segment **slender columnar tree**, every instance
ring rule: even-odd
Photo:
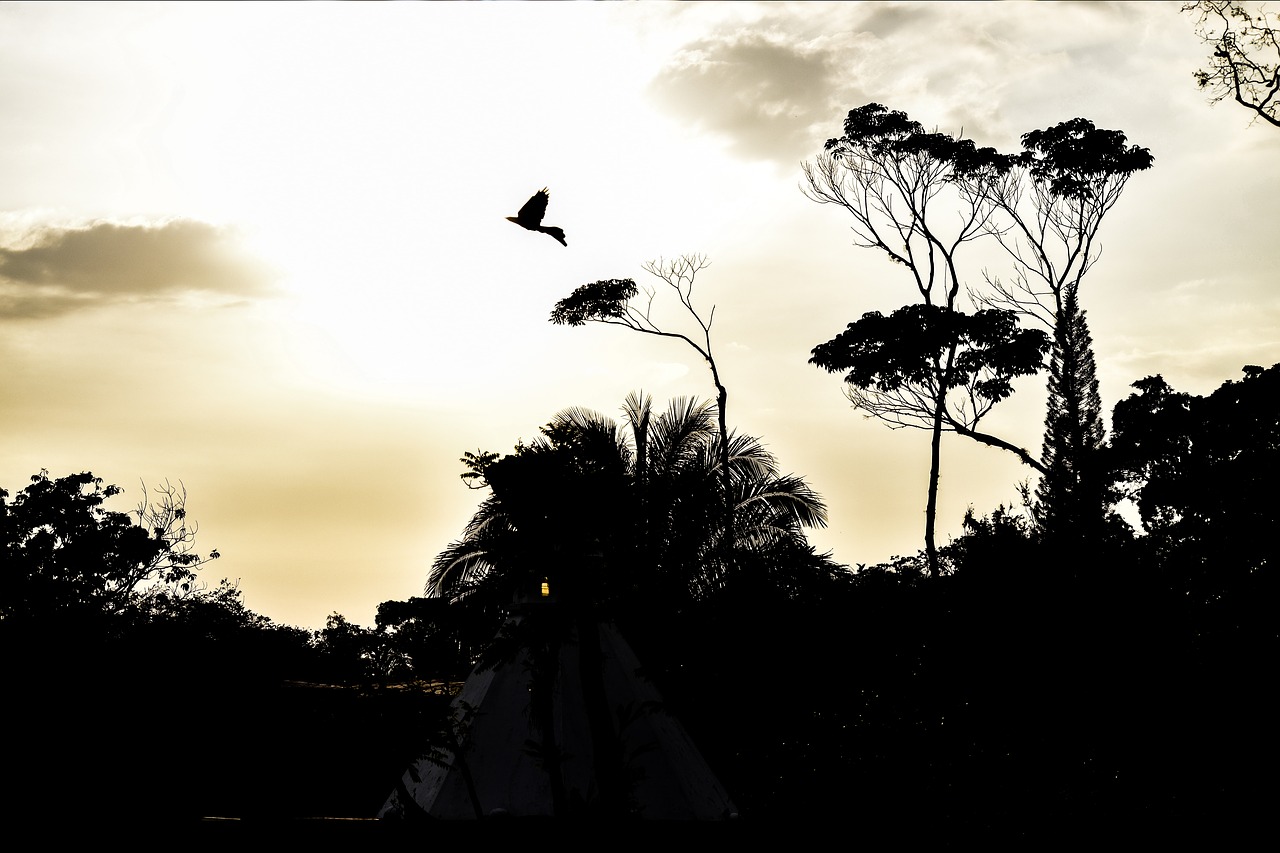
[[[1098,535],[1107,510],[1105,473],[1102,469],[1100,452],[1104,441],[1102,410],[1092,344],[1085,317],[1073,294],[1064,306],[1062,324],[1051,355],[1048,385],[1049,396],[1042,456],[1044,471],[1035,493],[1034,516],[1042,532],[1059,539],[1064,535],[1083,541]]]

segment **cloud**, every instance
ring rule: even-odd
[[[227,297],[248,297],[269,294],[272,274],[264,263],[248,254],[239,244],[234,232],[195,220],[179,219],[152,225],[129,225],[101,221],[73,228],[48,227],[23,236],[18,245],[0,246],[0,319],[42,319],[120,301],[157,301],[195,293]]]
[[[728,19],[715,31],[683,45],[650,83],[650,94],[664,112],[701,130],[728,139],[731,153],[745,159],[768,160],[788,169],[818,153],[827,138],[838,135],[847,110],[873,101],[905,112],[928,128],[965,135],[987,145],[1016,148],[1020,134],[1035,128],[1010,124],[1011,115],[1046,114],[1031,121],[1064,120],[1097,102],[1093,96],[1115,82],[1117,63],[1135,62],[1113,36],[1120,24],[1151,23],[1151,10],[1126,8],[1126,4],[1060,4],[1050,24],[1037,4],[966,4],[874,3],[823,5],[820,16],[796,11],[798,4],[752,6],[758,13],[753,20]]]
[[[1040,44],[1040,39],[1029,39],[1026,16],[995,16],[984,10],[915,3],[829,5],[817,22],[802,18],[787,5],[772,7],[750,24],[734,22],[679,49],[650,85],[650,92],[663,110],[699,129],[729,139],[732,153],[745,158],[771,160],[788,169],[819,152],[826,139],[839,134],[847,110],[873,101],[906,111],[926,126],[969,135],[1001,131],[998,108],[1010,82],[1024,76],[1027,65],[1038,66],[1038,75],[1063,63],[1043,47],[1025,48],[1019,44]]]
[[[727,136],[736,152],[749,159],[776,160],[790,167],[811,152],[814,126],[832,123],[829,98],[836,66],[831,53],[820,41],[789,41],[766,33],[748,31],[698,40],[684,47],[650,84],[650,93],[666,111],[704,130]]]

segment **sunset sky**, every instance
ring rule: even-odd
[[[1107,413],[1137,379],[1160,372],[1176,389],[1206,394],[1250,365],[1279,362],[1280,132],[1229,101],[1211,106],[1191,76],[1208,55],[1178,3],[429,3],[2,3],[0,8],[0,486],[17,493],[42,468],[56,477],[87,470],[126,489],[112,506],[131,510],[144,484],[184,483],[201,550],[222,552],[202,577],[238,580],[248,607],[281,623],[318,629],[332,612],[371,627],[378,602],[420,595],[432,557],[456,537],[482,496],[459,480],[463,451],[509,451],[564,407],[583,406],[614,417],[628,392],[714,397],[707,369],[687,346],[607,326],[553,327],[550,308],[582,283],[645,275],[643,262],[693,252],[709,257],[693,299],[716,310],[713,336],[735,429],[753,435],[827,499],[831,524],[810,540],[850,567],[922,548],[929,435],[867,420],[843,398],[840,379],[807,363],[810,351],[862,315],[914,301],[904,270],[853,244],[846,213],[805,199],[800,165],[839,132],[848,109],[877,101],[926,125],[1013,152],[1022,133],[1081,116],[1152,150],[1154,168],[1133,178],[1102,231],[1103,256],[1083,285]],[[982,513],[1012,502],[1030,471],[1008,454],[948,435],[943,446],[940,541],[959,533],[966,506]],[[988,430],[1038,450],[1043,420],[1042,376],[994,412]],[[566,229],[569,247],[505,221],[542,186],[552,193],[546,222]]]

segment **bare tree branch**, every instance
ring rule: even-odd
[[[1199,87],[1210,92],[1210,102],[1215,104],[1229,97],[1273,126],[1280,127],[1280,21],[1259,6],[1255,15],[1242,4],[1221,0],[1201,0],[1182,5],[1182,12],[1197,15],[1196,34],[1214,50],[1206,67],[1195,72],[1194,77]]]

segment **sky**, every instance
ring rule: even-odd
[[[811,350],[868,311],[893,311],[915,295],[901,268],[854,244],[847,213],[804,197],[801,164],[817,155],[850,109],[875,101],[936,129],[1014,152],[1021,134],[1081,116],[1152,150],[1155,167],[1134,177],[1102,228],[1102,256],[1083,284],[1106,412],[1139,380],[1158,372],[1176,389],[1205,395],[1249,366],[1279,363],[1280,133],[1230,101],[1212,105],[1191,77],[1208,55],[1178,3],[112,3],[2,3],[0,14],[0,486],[15,494],[42,468],[56,477],[86,470],[125,489],[112,506],[126,512],[159,483],[182,483],[202,550],[222,553],[201,577],[238,582],[248,608],[283,624],[318,629],[333,612],[372,627],[378,603],[421,595],[429,566],[484,498],[460,479],[464,451],[509,452],[562,409],[579,405],[616,418],[627,393],[714,398],[707,368],[688,346],[607,326],[561,327],[547,322],[554,303],[589,281],[645,277],[644,262],[697,252],[711,261],[695,281],[694,304],[715,311],[712,337],[734,429],[754,436],[826,499],[830,523],[809,539],[845,566],[870,565],[922,549],[929,434],[890,428],[851,409],[839,379],[807,363]],[[943,444],[939,541],[959,535],[967,507],[981,514],[1012,503],[1032,473],[1009,454],[949,434]],[[1038,449],[1043,429],[1044,377],[1029,379],[983,423],[1001,437]],[[568,246],[505,221],[544,185],[551,193],[545,222],[566,229]]]

